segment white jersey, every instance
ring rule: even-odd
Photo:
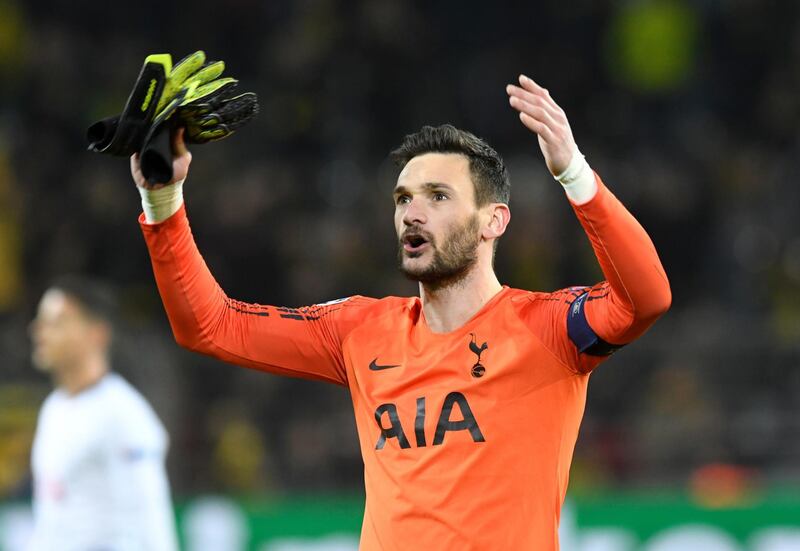
[[[111,373],[90,388],[72,396],[58,388],[48,396],[40,412],[33,446],[32,465],[34,480],[34,496],[33,505],[35,525],[30,551],[175,551],[178,547],[165,463],[168,440],[167,433],[147,401],[121,376]]]

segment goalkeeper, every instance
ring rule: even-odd
[[[496,244],[508,228],[510,181],[502,158],[482,139],[451,126],[427,127],[405,138],[393,155],[401,169],[392,194],[401,272],[419,283],[419,296],[372,298],[358,296],[304,308],[283,308],[232,301],[219,286],[200,255],[190,230],[182,189],[191,159],[180,131],[174,135],[173,178],[153,186],[143,175],[140,155],[131,156],[132,174],[144,200],[141,221],[159,290],[176,339],[182,346],[232,363],[280,375],[320,380],[347,387],[351,393],[364,466],[366,501],[360,547],[361,551],[428,550],[558,550],[558,524],[591,373],[615,351],[641,336],[671,304],[670,287],[650,237],[591,168],[577,148],[565,113],[544,88],[523,75],[516,84],[506,86],[509,102],[534,140],[586,233],[605,279],[593,285],[567,287],[554,292],[535,292],[503,286],[492,268]]]

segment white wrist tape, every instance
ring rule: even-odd
[[[183,203],[183,197],[182,188],[184,180],[181,180],[173,184],[168,185],[158,189],[150,190],[140,187],[138,188],[142,199],[142,205],[145,216],[145,219],[148,224],[157,224],[164,221],[178,211]]]
[[[554,178],[561,183],[568,197],[574,204],[579,205],[589,202],[594,197],[597,192],[597,185],[594,174],[584,157],[576,147],[569,164],[563,172]]]

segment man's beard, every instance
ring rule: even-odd
[[[418,281],[432,290],[444,288],[455,284],[463,280],[477,261],[477,248],[480,243],[479,224],[479,219],[477,212],[460,225],[452,225],[448,232],[441,240],[442,244],[440,249],[432,237],[427,240],[433,252],[433,257],[428,265],[418,268],[409,268],[404,265],[405,256],[402,241],[398,252],[399,267],[405,276],[414,281]]]

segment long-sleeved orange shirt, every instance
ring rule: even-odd
[[[573,208],[587,233],[607,281],[591,287],[574,287],[546,294],[504,287],[466,325],[442,335],[428,329],[419,297],[356,298],[296,309],[243,303],[228,298],[213,278],[195,245],[184,208],[160,224],[148,225],[140,218],[158,285],[176,340],[184,346],[231,363],[283,375],[328,381],[350,388],[365,470],[366,505],[361,536],[361,551],[456,550],[557,550],[559,514],[566,492],[571,459],[584,409],[589,374],[608,355],[597,355],[639,337],[671,303],[670,287],[653,245],[643,229],[598,178],[598,193],[590,202]]]

